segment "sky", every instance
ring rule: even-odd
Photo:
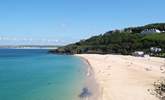
[[[82,39],[85,39],[95,35],[101,34],[107,31],[115,29],[121,29],[126,27],[135,26],[145,25],[145,24],[161,22],[165,22],[165,14],[164,12],[165,8],[164,3],[165,5],[165,0],[0,0],[0,45],[14,45],[29,44],[52,45],[64,45],[78,41]]]

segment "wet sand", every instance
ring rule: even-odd
[[[83,99],[84,100],[84,99],[87,100],[99,100],[100,94],[100,89],[98,84],[95,78],[95,74],[92,67],[87,59],[86,59],[82,57],[80,57],[85,63],[87,68],[86,71],[86,78],[85,82],[84,87],[89,89],[89,91],[91,94],[92,95],[88,97]]]

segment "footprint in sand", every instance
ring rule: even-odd
[[[160,65],[160,69],[162,73],[165,73],[165,65],[161,66]]]
[[[108,67],[107,65],[107,69],[111,69],[111,68],[110,64]]]
[[[151,71],[152,69],[151,65],[148,69],[148,67],[145,68],[146,71]]]

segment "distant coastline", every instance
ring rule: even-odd
[[[0,49],[56,49],[60,46],[52,45],[2,45],[1,44]]]

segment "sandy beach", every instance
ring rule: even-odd
[[[165,63],[165,62],[164,58],[152,57],[135,57],[131,56],[115,55],[109,55],[89,54],[81,54],[76,56],[82,57],[88,61],[94,73],[94,77],[96,81],[99,86],[99,94],[97,98],[99,100],[159,100],[155,96],[151,94],[148,90],[153,88],[153,83],[158,80],[165,76],[164,69],[162,69],[162,67]]]

